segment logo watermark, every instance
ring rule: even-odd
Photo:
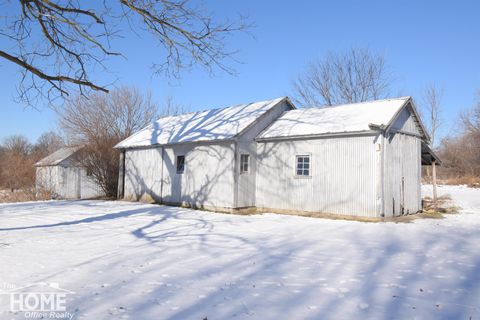
[[[4,284],[0,286],[0,294],[8,297],[10,311],[16,313],[23,312],[26,319],[73,319],[74,314],[67,311],[67,297],[75,292],[60,287],[58,283],[46,283],[42,282],[26,285],[28,286],[19,287],[9,284]]]

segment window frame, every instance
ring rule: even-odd
[[[300,153],[295,155],[294,162],[294,177],[300,179],[308,179],[312,178],[312,157],[311,153]],[[305,169],[305,167],[301,168],[303,169],[298,169],[298,159],[301,158],[308,158],[308,169]],[[299,176],[298,171],[298,170],[302,170],[303,173],[306,170],[308,170],[308,175],[300,174]]]
[[[250,154],[244,153],[242,154],[240,154],[240,173],[241,175],[245,174],[249,174],[250,170]],[[242,161],[244,156],[248,157],[247,158],[246,165],[247,165],[247,169],[246,171],[242,170],[244,169],[243,165],[246,163]]]
[[[176,155],[176,164],[175,162],[176,168],[176,173],[179,174],[184,174],[185,170],[186,163],[186,159],[185,155]],[[181,170],[179,170],[179,166],[180,162],[179,159],[182,158],[183,158],[183,166]]]

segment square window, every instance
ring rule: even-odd
[[[297,155],[296,158],[296,175],[298,176],[302,176],[306,177],[310,176],[310,155]]]
[[[241,154],[240,159],[240,172],[241,174],[246,173],[248,173],[249,169],[249,155],[247,154]]]
[[[176,168],[177,174],[182,174],[184,173],[185,165],[185,157],[184,155],[180,155],[178,156],[177,157]]]

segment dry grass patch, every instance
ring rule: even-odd
[[[452,177],[447,177],[439,179],[438,178],[437,184],[448,185],[465,185],[472,188],[480,188],[480,178],[475,176],[454,176]],[[431,179],[424,179],[425,184],[426,183],[431,184]]]
[[[15,191],[7,190],[0,190],[0,203],[7,203],[22,202],[42,200],[48,200],[52,198],[52,194],[46,191],[38,192],[34,189],[22,189],[20,190],[13,190]]]
[[[437,198],[437,206],[436,211],[433,204],[433,199],[427,196],[423,200],[423,211],[421,215],[427,218],[443,218],[445,214],[456,214],[462,209],[459,207],[451,204],[451,195],[442,195]]]

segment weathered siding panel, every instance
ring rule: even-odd
[[[207,144],[193,144],[177,145],[169,147],[165,147],[164,154],[164,170],[163,200],[170,203],[178,203],[201,207],[206,206],[218,208],[232,208],[234,204],[234,146],[232,142],[227,143]],[[180,155],[185,155],[185,170],[183,174],[176,173],[176,157]]]
[[[46,166],[42,167],[36,167],[36,188],[38,192],[48,191],[49,192],[56,192],[59,188],[59,171],[57,166]]]
[[[80,187],[80,180],[78,172],[79,170],[77,167],[69,168],[59,167],[60,179],[60,189],[57,193],[64,199],[80,199],[81,194]]]
[[[418,135],[421,135],[420,129],[419,125],[415,119],[411,114],[410,110],[407,108],[403,108],[397,119],[393,125],[392,126],[393,129],[401,131]]]
[[[94,182],[92,178],[87,176],[85,168],[77,167],[58,167],[59,177],[60,175],[59,185],[59,189],[56,193],[62,198],[67,199],[85,199],[98,197],[104,195],[102,189]]]
[[[124,198],[132,200],[155,201],[176,204],[185,204],[193,206],[206,206],[222,208],[233,208],[234,190],[234,156],[233,143],[204,144],[185,144],[145,149],[138,149],[126,150],[125,157],[125,184]],[[176,173],[176,157],[180,155],[185,155],[185,170],[183,174]]]
[[[421,195],[420,191],[421,177],[421,139],[417,137],[398,133],[390,135],[386,140],[385,151],[385,217],[396,216],[409,213],[415,213],[421,210]]]
[[[65,199],[85,199],[99,197],[105,194],[98,184],[94,182],[94,180],[86,175],[86,169],[79,167],[45,166],[36,168],[36,187],[38,191],[48,191],[53,193],[53,195]]]
[[[162,157],[162,148],[151,148],[149,149],[140,149],[126,150],[125,155],[125,167],[124,198],[129,200],[156,201],[161,201]]]
[[[358,137],[348,137],[259,143],[258,148],[257,189],[257,207],[265,208],[295,210],[372,217],[376,217],[378,212],[377,201],[378,186],[377,182],[380,153],[376,148],[376,136],[360,136]],[[310,154],[312,166],[311,177],[306,178],[295,177],[295,155]]]
[[[94,198],[102,196],[106,195],[105,194],[103,190],[94,180],[91,176],[87,176],[87,174],[86,169],[82,168],[79,168],[78,175],[79,173],[80,183],[80,198],[83,199],[87,199]]]
[[[258,134],[271,124],[282,115],[282,113],[292,108],[289,103],[285,101],[270,110],[260,118],[240,136],[238,138],[237,162],[236,171],[238,187],[237,194],[237,200],[236,207],[242,208],[255,206],[256,190],[257,147],[257,144],[254,140]],[[248,173],[240,174],[240,168],[239,164],[241,154],[248,154],[250,157],[250,165]]]

